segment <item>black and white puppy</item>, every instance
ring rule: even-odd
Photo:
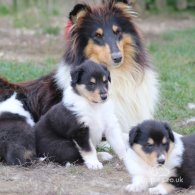
[[[84,162],[89,169],[102,169],[102,164],[97,157],[96,147],[100,142],[104,133],[104,135],[117,155],[122,159],[126,151],[125,145],[122,139],[121,130],[114,112],[113,104],[109,98],[109,82],[111,82],[110,73],[103,65],[97,64],[88,60],[83,63],[71,71],[71,82],[64,92],[62,102],[52,107],[40,120],[35,126],[37,146],[37,153],[41,156],[46,156],[50,159],[59,163],[64,164],[68,162]]]
[[[127,153],[127,157],[131,155],[131,158],[126,158],[125,163],[128,171],[132,177],[132,184],[129,184],[126,188],[127,191],[132,192],[141,192],[149,189],[149,194],[162,194],[162,195],[171,193],[177,187],[187,188],[195,184],[195,134],[187,136],[182,137],[177,134],[173,132],[167,123],[151,120],[146,121],[131,129],[129,136],[129,141],[130,147]]]
[[[35,144],[35,135],[33,129],[34,122],[24,103],[25,99],[25,93],[20,89],[4,80],[4,79],[0,78],[0,157],[6,164],[11,165],[26,165],[30,163],[34,159],[36,155]]]

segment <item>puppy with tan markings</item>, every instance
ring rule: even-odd
[[[42,116],[40,121],[35,125],[37,146],[37,152],[39,156],[48,156],[50,160],[52,160],[62,164],[69,162],[84,162],[89,169],[102,169],[102,164],[97,157],[96,147],[100,142],[104,133],[104,135],[111,146],[121,159],[123,157],[126,151],[125,145],[122,139],[122,133],[114,112],[113,104],[109,98],[109,84],[111,81],[109,72],[106,67],[95,63],[91,61],[86,61],[71,71],[71,82],[65,91],[62,102],[51,108],[46,114]],[[108,153],[107,156],[111,157]]]
[[[132,177],[132,183],[127,186],[126,189],[129,192],[141,192],[149,189],[149,194],[168,194],[172,192],[176,187],[189,188],[190,186],[195,184],[195,135],[186,136],[182,137],[177,134],[173,132],[167,123],[151,120],[147,120],[132,129],[129,134],[129,143],[130,147],[128,150],[127,155],[124,161],[128,171]]]

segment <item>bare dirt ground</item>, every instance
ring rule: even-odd
[[[131,181],[124,167],[116,157],[110,162],[104,165],[104,169],[97,171],[89,170],[84,166],[72,166],[67,168],[51,163],[40,163],[27,168],[21,167],[10,167],[0,164],[0,194],[3,195],[29,194],[36,195],[54,195],[58,194],[67,195],[98,195],[125,194],[124,187]],[[51,57],[54,59],[59,60],[63,54],[64,48],[63,34],[64,26],[61,27],[61,32],[58,36],[44,35],[34,30],[20,29],[14,29],[11,24],[8,18],[0,17],[0,60],[14,60],[20,62],[30,61],[38,63],[42,63],[47,59]],[[189,15],[178,18],[170,18],[153,16],[146,19],[139,19],[138,24],[144,33],[146,38],[146,42],[158,40],[159,34],[171,30],[195,26],[195,18]],[[178,192],[175,194],[184,194],[193,195],[195,194],[195,190],[188,190],[186,191]],[[64,24],[62,17],[59,20]]]

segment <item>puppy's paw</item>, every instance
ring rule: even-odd
[[[140,192],[144,191],[144,189],[142,185],[141,184],[137,185],[139,184],[130,184],[126,186],[125,190],[128,192]]]
[[[98,154],[97,154],[99,159],[102,161],[109,161],[114,157],[112,155],[107,152],[98,152]]]
[[[164,187],[160,185],[157,186],[152,188],[149,188],[149,193],[155,195],[164,195],[168,194],[168,193]]]
[[[93,160],[95,161],[86,161],[85,163],[88,169],[97,170],[104,168],[103,167],[102,163],[97,160]]]

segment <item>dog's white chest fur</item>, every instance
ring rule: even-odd
[[[78,119],[80,123],[84,123],[90,130],[90,137],[94,145],[97,146],[101,140],[103,134],[106,128],[106,123],[107,125],[108,121],[112,115],[108,114],[108,112],[111,113],[113,109],[112,104],[109,100],[107,102],[99,104],[90,103],[83,97],[79,96],[73,92],[71,88],[69,86],[65,91],[63,102],[65,106],[76,114]]]

